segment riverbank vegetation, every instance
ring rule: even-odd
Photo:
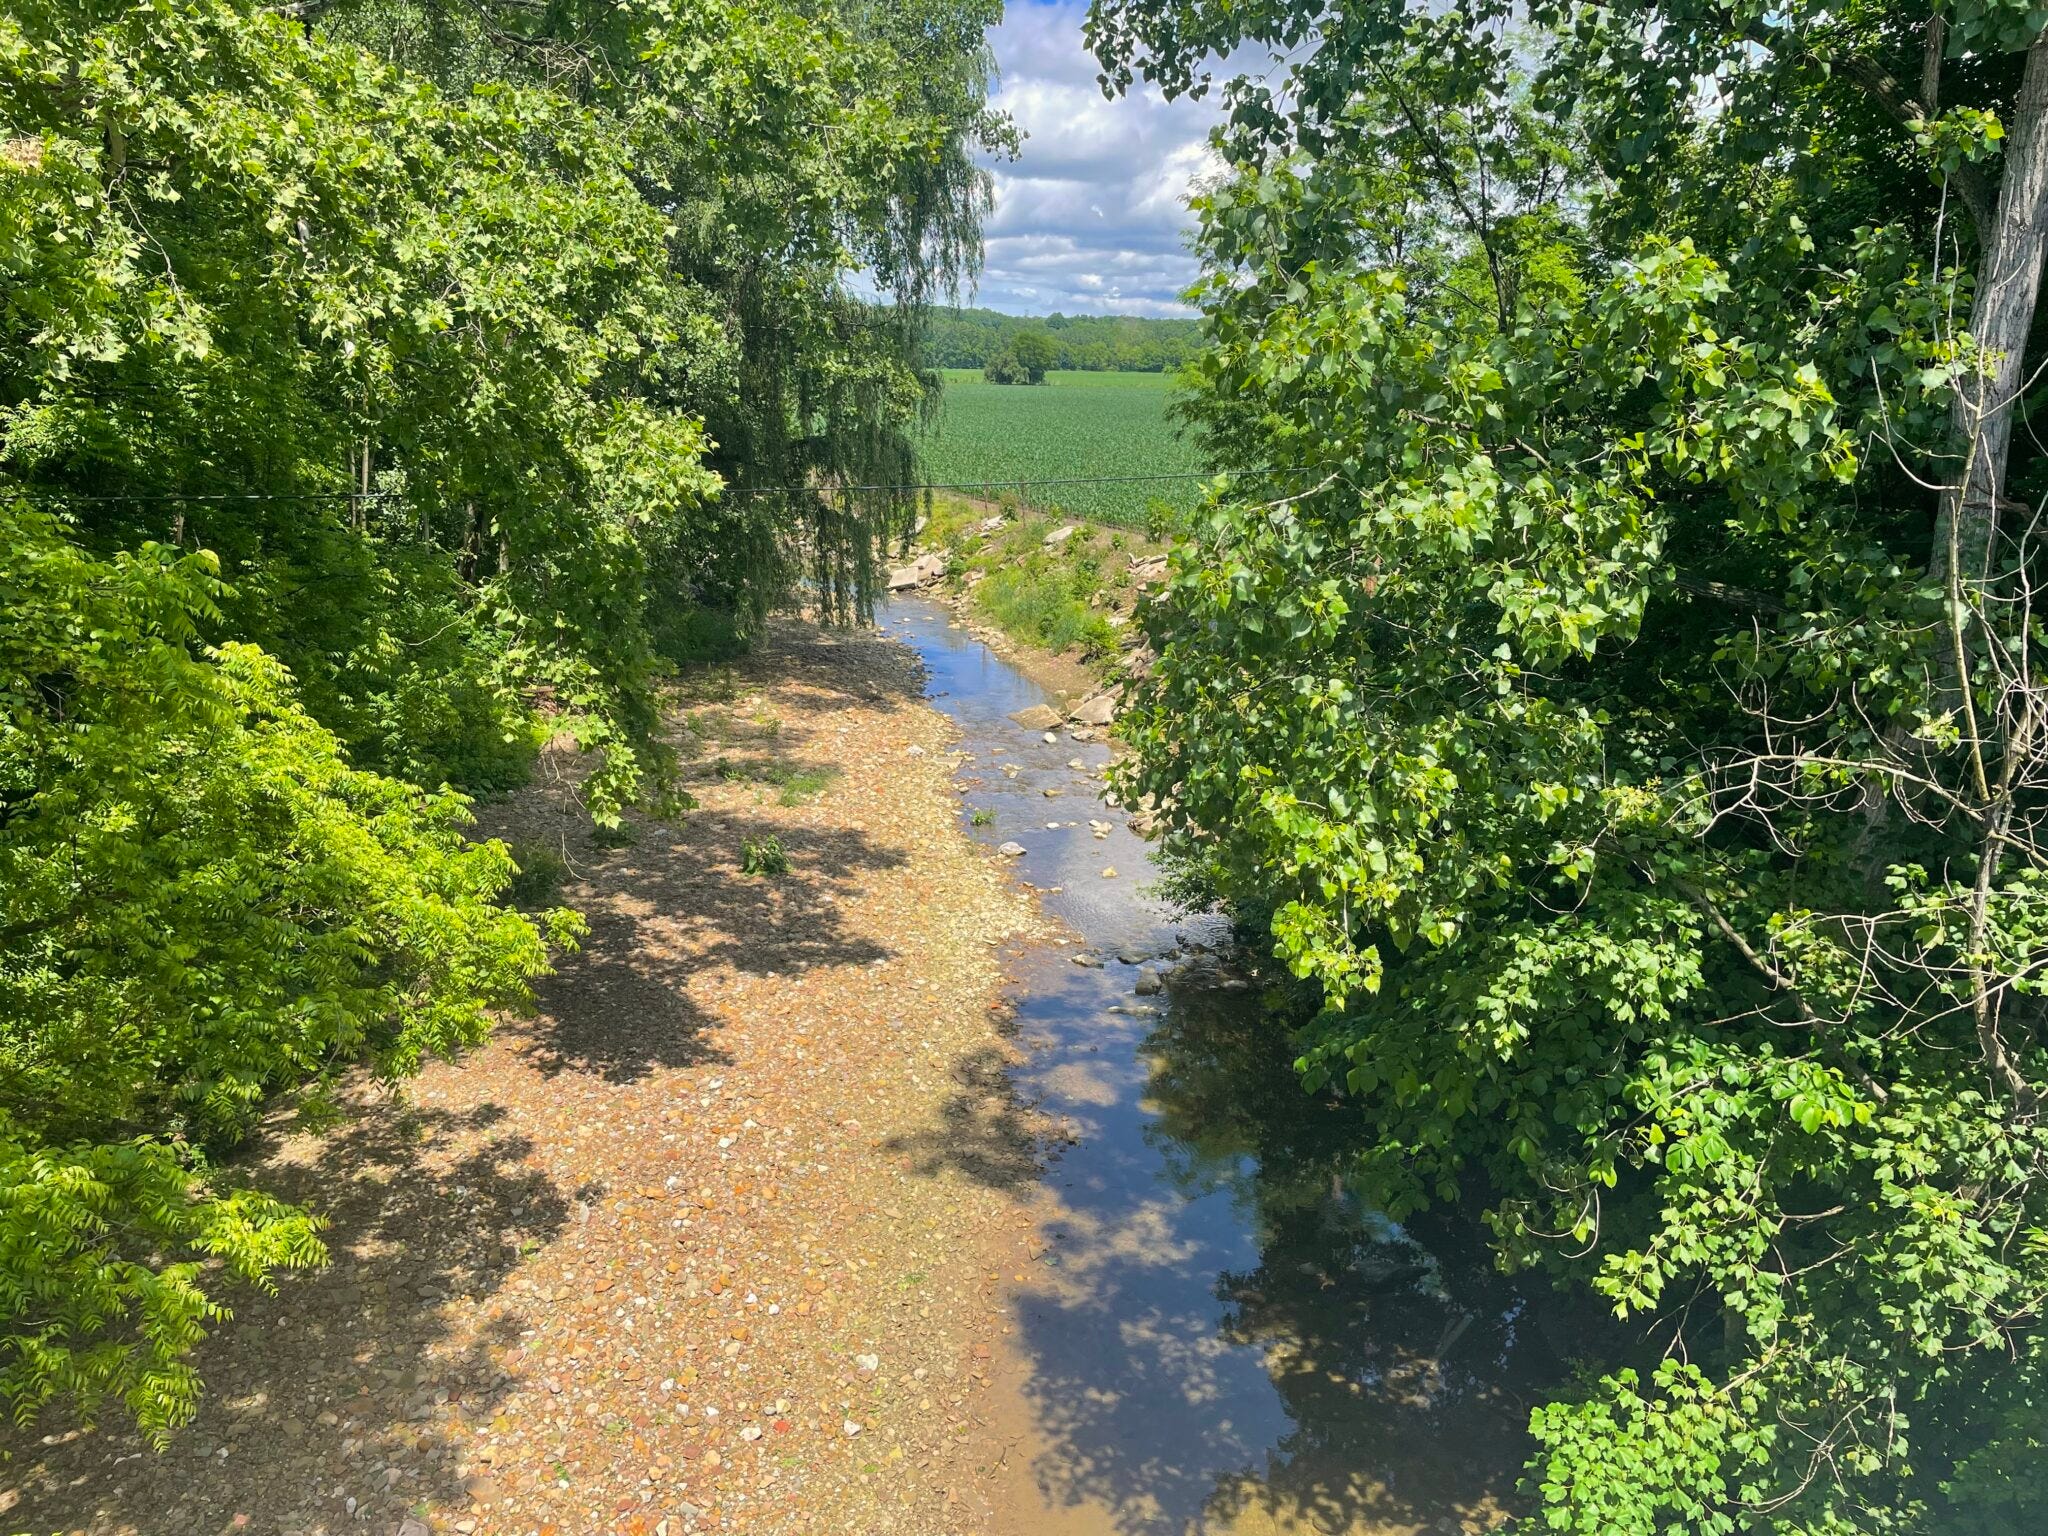
[[[1014,642],[1057,654],[1069,653],[1109,679],[1121,644],[1138,636],[1132,620],[1147,583],[1163,572],[1165,545],[1129,530],[1096,526],[1055,515],[1025,512],[1011,497],[987,504],[957,497],[938,497],[922,539],[929,548],[945,552],[948,586],[965,592],[972,610]]]
[[[2033,5],[1332,5],[1096,0],[1090,38],[1112,82],[1190,93],[1227,57],[1288,57],[1226,84],[1228,177],[1200,203],[1204,330],[1192,408],[1215,468],[1268,472],[1257,494],[1216,499],[1181,553],[1150,627],[1160,658],[1124,727],[1138,751],[1123,788],[1158,797],[1173,851],[1207,889],[1269,927],[1275,951],[1321,1000],[1301,1039],[1307,1087],[1341,1095],[1361,1124],[1355,1188],[1395,1216],[1454,1198],[1480,1202],[1507,1264],[1545,1267],[1631,1322],[1642,1347],[1534,1413],[1542,1526],[1591,1533],[2021,1531],[2043,1520],[2039,1409],[2048,1396],[2048,1208],[2042,897],[2048,885],[2048,697],[2035,673],[2047,458],[2029,426],[2042,350],[2035,304],[2048,211],[2048,36]]]
[[[254,1284],[322,1258],[318,1219],[221,1173],[218,1160],[284,1092],[317,1095],[357,1062],[392,1080],[474,1042],[578,931],[572,914],[504,905],[516,869],[501,844],[465,842],[465,795],[518,783],[543,738],[569,735],[591,756],[584,798],[596,819],[683,803],[655,734],[659,674],[707,645],[728,652],[803,575],[829,614],[862,612],[883,540],[911,515],[907,495],[841,503],[829,487],[913,482],[915,430],[937,381],[920,366],[921,314],[974,270],[988,182],[970,155],[1012,142],[985,104],[994,0],[596,8],[359,0],[273,11],[239,0],[153,5],[31,0],[0,17],[0,1057],[0,1399],[21,1423],[60,1397],[88,1412],[115,1402],[159,1436],[191,1415],[199,1388],[186,1356],[223,1307],[221,1269]],[[890,297],[878,306],[846,291],[856,267]]]

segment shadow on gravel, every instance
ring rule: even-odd
[[[1031,1124],[1015,1099],[1009,1076],[1009,1064],[999,1049],[988,1046],[964,1056],[952,1069],[956,1087],[940,1109],[938,1123],[913,1135],[893,1137],[883,1144],[890,1154],[908,1159],[909,1170],[925,1178],[951,1170],[989,1188],[1013,1193],[1034,1186],[1042,1169]]]
[[[487,1298],[507,1284],[525,1245],[546,1243],[567,1225],[571,1209],[559,1190],[524,1164],[533,1146],[524,1136],[496,1131],[502,1112],[487,1104],[464,1115],[406,1110],[379,1095],[358,1105],[358,1117],[322,1138],[312,1161],[300,1149],[260,1145],[225,1171],[327,1214],[328,1268],[281,1278],[276,1297],[225,1283],[216,1292],[236,1313],[200,1349],[194,1362],[207,1386],[198,1417],[162,1454],[152,1450],[114,1413],[96,1434],[47,1416],[35,1435],[1,1429],[0,1528],[33,1531],[88,1529],[175,1533],[389,1532],[421,1501],[464,1509],[470,1500],[455,1471],[456,1447],[439,1428],[443,1416],[486,1417],[509,1386],[486,1352],[517,1337],[526,1319],[507,1310],[455,1349],[440,1304],[448,1298]]]
[[[851,933],[838,904],[858,891],[864,873],[907,866],[907,857],[856,832],[804,828],[724,810],[698,809],[676,823],[638,822],[636,844],[610,854],[588,884],[565,891],[562,898],[585,912],[591,931],[580,954],[564,957],[539,990],[539,1016],[523,1025],[544,1070],[586,1072],[627,1083],[652,1072],[726,1060],[706,1039],[713,1021],[686,992],[692,974],[726,967],[754,976],[792,977],[817,967],[861,966],[888,959],[895,950]],[[773,838],[790,866],[782,876],[747,875],[740,871],[744,844]]]

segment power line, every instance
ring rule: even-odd
[[[1137,475],[1075,477],[1032,479],[989,477],[962,482],[882,484],[837,486],[811,485],[759,487],[725,486],[722,494],[816,493],[958,491],[974,491],[994,488],[1071,486],[1218,479],[1210,473],[1190,471]],[[1225,471],[1230,475],[1255,477],[1279,473],[1274,470]]]
[[[941,491],[971,492],[988,490],[1193,481],[1224,477],[1251,478],[1276,474],[1277,469],[1227,471],[1220,475],[1194,471],[1123,475],[1062,477],[1042,479],[991,477],[955,482],[882,483],[845,485],[807,484],[772,486],[722,485],[719,495],[890,493]],[[216,492],[166,492],[82,493],[51,487],[26,486],[17,493],[87,503],[182,502],[215,503],[340,500],[359,502],[405,497],[402,491]]]

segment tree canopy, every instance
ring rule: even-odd
[[[218,1162],[273,1094],[324,1083],[363,1061],[393,1080],[474,1042],[578,928],[572,914],[509,911],[506,849],[465,840],[466,794],[518,783],[543,735],[567,731],[592,753],[591,813],[677,805],[654,733],[657,679],[710,615],[742,634],[804,576],[829,612],[864,612],[878,550],[911,513],[901,497],[847,502],[837,485],[911,482],[915,434],[937,384],[920,354],[921,315],[974,271],[988,186],[971,153],[1011,142],[985,105],[996,0],[591,6],[353,0],[275,11],[241,0],[26,0],[0,16],[0,1013],[0,1395],[24,1422],[54,1398],[123,1404],[155,1434],[190,1416],[198,1388],[184,1356],[221,1305],[207,1263],[254,1281],[321,1257],[317,1216],[240,1188]],[[877,305],[847,291],[856,269],[888,297]]]
[[[1227,180],[1199,203],[1204,338],[1192,408],[1217,470],[1259,470],[1240,492],[1226,478],[1148,621],[1159,661],[1137,693],[1128,790],[1154,795],[1189,877],[1259,924],[1311,996],[1299,1070],[1361,1117],[1357,1187],[1395,1215],[1450,1198],[1482,1201],[1505,1264],[1545,1267],[1632,1321],[1644,1346],[1533,1415],[1540,1526],[1582,1532],[2016,1530],[2038,1524],[2048,1262],[2043,1005],[2047,699],[2032,672],[2047,460],[2029,422],[2044,345],[2035,310],[2048,191],[2048,39],[2032,5],[1406,5],[1384,0],[1095,0],[1089,30],[1109,87],[1205,92],[1221,59],[1283,58],[1225,79]]]

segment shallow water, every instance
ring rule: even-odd
[[[1033,1533],[1443,1532],[1492,1529],[1511,1509],[1530,1397],[1560,1376],[1555,1313],[1494,1271],[1469,1220],[1405,1231],[1347,1196],[1340,1177],[1350,1120],[1340,1105],[1301,1092],[1284,1036],[1249,994],[1183,992],[1137,997],[1137,958],[1220,941],[1214,919],[1182,921],[1144,890],[1157,871],[1122,813],[1098,802],[1107,747],[1023,729],[1008,716],[1047,699],[1039,688],[924,599],[893,600],[878,621],[926,660],[929,699],[960,727],[962,814],[992,813],[971,835],[992,845],[1023,844],[1014,865],[1101,966],[1074,964],[1075,947],[1028,950],[1013,967],[1013,1004],[1027,1058],[1015,1087],[1068,1132],[1044,1176],[1046,1254],[1012,1302],[1024,1386],[999,1477],[1008,1528]],[[960,1149],[960,1166],[999,1180],[999,1164]]]

